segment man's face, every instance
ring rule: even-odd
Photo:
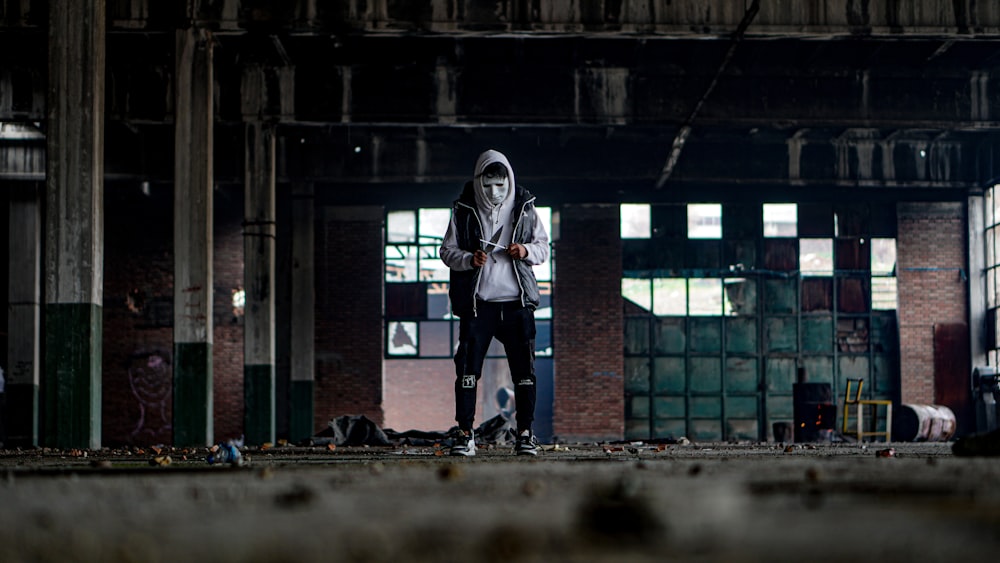
[[[483,176],[481,178],[484,197],[494,205],[498,205],[506,198],[509,188],[509,182],[507,177],[491,176]]]

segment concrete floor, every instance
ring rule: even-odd
[[[572,445],[531,458],[513,456],[507,448],[486,449],[473,459],[443,457],[434,447],[340,448],[277,448],[245,451],[250,463],[238,468],[206,464],[203,451],[168,450],[170,465],[152,465],[157,452],[113,450],[90,452],[41,451],[0,453],[0,561],[256,561],[506,561],[936,561],[963,562],[995,560],[1000,548],[1000,458],[961,458],[952,456],[949,443],[895,443],[893,457],[883,457],[884,444],[823,444],[809,445],[697,443],[686,445]]]

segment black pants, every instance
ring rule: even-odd
[[[536,399],[536,378],[534,369],[535,349],[535,323],[533,311],[521,306],[520,302],[491,302],[477,301],[477,315],[464,317],[460,321],[460,337],[458,349],[454,359],[456,367],[455,397],[456,401],[456,421],[462,430],[472,430],[475,415],[478,385],[487,351],[494,336],[504,347],[514,387],[517,429],[519,433],[523,430],[530,430],[533,422]]]

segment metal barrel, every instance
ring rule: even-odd
[[[894,416],[892,436],[895,441],[948,441],[953,437],[957,427],[957,422],[953,411],[945,405],[921,404],[908,404],[904,403],[897,408]]]

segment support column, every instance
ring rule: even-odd
[[[292,203],[292,250],[291,283],[292,290],[291,333],[290,440],[296,442],[308,438],[314,434],[313,422],[314,412],[315,336],[315,258],[314,254],[315,234],[314,186],[310,183],[293,184]]]
[[[210,31],[191,28],[176,31],[174,215],[174,359],[173,426],[175,446],[207,446],[213,441],[212,343],[213,339],[213,249],[213,39]]]
[[[967,211],[968,245],[969,315],[970,356],[972,368],[987,365],[985,326],[986,322],[987,299],[985,233],[985,203],[982,194],[968,196]]]
[[[8,363],[6,374],[6,421],[7,437],[4,443],[8,447],[34,447],[39,445],[39,398],[40,304],[41,228],[40,182],[11,182],[9,218]]]
[[[46,445],[63,448],[99,448],[101,439],[101,371],[103,272],[103,175],[105,48],[105,0],[80,0],[72,2],[54,2],[49,4],[46,272],[44,413],[43,440]]]
[[[275,440],[275,275],[275,124],[258,121],[248,121],[246,125],[245,170],[244,266],[245,286],[244,353],[245,443],[258,445]]]

